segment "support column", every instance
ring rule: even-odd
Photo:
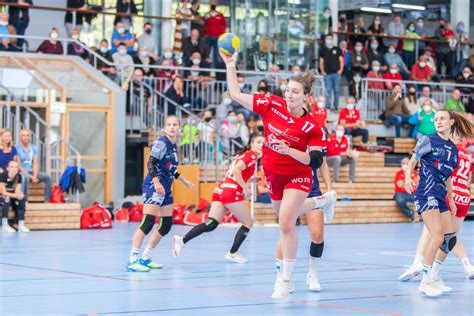
[[[450,21],[453,25],[453,28],[455,28],[457,23],[461,21],[464,22],[466,32],[470,33],[469,32],[470,28],[470,12],[471,10],[474,5],[473,3],[472,5],[470,0],[451,0],[451,11],[450,13],[451,17]]]

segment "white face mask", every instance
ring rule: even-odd
[[[468,79],[470,75],[469,73],[463,73],[463,77],[466,79]]]
[[[125,32],[125,28],[117,28],[117,32],[120,34],[123,34]]]
[[[431,106],[427,105],[424,105],[423,107],[423,111],[427,113],[429,113],[431,110]]]
[[[239,83],[239,88],[242,89],[245,87],[245,83]]]
[[[355,82],[358,83],[361,81],[361,77],[359,76],[355,76],[354,79]]]
[[[127,49],[119,49],[118,52],[120,55],[125,55],[127,53]]]
[[[193,46],[195,46],[199,43],[198,42],[193,40],[191,41]]]
[[[408,166],[407,164],[403,164],[402,166],[402,170],[405,171],[407,170]]]
[[[75,35],[77,34],[71,36],[71,38],[75,40],[78,40],[79,39],[79,35]]]
[[[191,72],[191,76],[195,77],[199,76],[199,72],[193,71]]]
[[[336,136],[339,140],[340,139],[344,136],[344,131],[340,130],[336,130]]]
[[[229,105],[232,104],[232,99],[228,98],[224,98],[223,100],[223,104],[225,105]]]
[[[192,61],[194,65],[199,65],[201,62],[201,60],[199,59],[193,59]]]
[[[141,51],[140,54],[141,57],[144,58],[148,56],[148,52],[146,51]]]
[[[329,12],[325,12],[323,13],[324,17],[328,18],[331,17],[331,13]]]
[[[100,47],[100,51],[103,53],[106,53],[108,49],[106,48],[108,47]]]
[[[1,23],[0,21],[0,25],[5,26],[9,25],[8,24],[8,22],[6,21],[2,21]]]
[[[59,34],[55,32],[54,32],[50,34],[50,38],[54,39],[58,38]]]
[[[380,23],[380,20],[375,20],[374,23],[374,25],[380,25],[381,21]]]
[[[173,55],[172,56],[172,52],[166,52],[165,51],[164,56],[166,59],[171,59]]]
[[[390,73],[394,75],[398,73],[398,70],[396,69],[390,69]]]
[[[322,109],[325,108],[325,102],[318,102],[317,104],[318,108]]]
[[[353,110],[354,108],[354,104],[352,103],[347,103],[347,105],[346,106],[348,110]]]
[[[326,46],[328,46],[329,47],[333,45],[333,40],[331,39],[326,39],[325,42]]]
[[[280,84],[280,89],[281,91],[285,91],[287,86],[283,84],[281,86]]]
[[[419,63],[421,68],[424,68],[426,66],[426,62],[421,62]]]
[[[418,22],[417,25],[419,28],[423,28],[424,24],[423,22]]]
[[[395,52],[395,48],[389,48],[389,52],[390,54],[394,54]]]
[[[380,69],[380,67],[378,66],[373,66],[372,68],[374,72],[378,72]]]

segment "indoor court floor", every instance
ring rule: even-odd
[[[138,223],[115,223],[111,230],[37,231],[22,235],[0,235],[0,315],[66,314],[131,315],[306,315],[449,315],[453,316],[474,315],[474,280],[465,280],[461,263],[451,255],[443,266],[442,275],[446,284],[454,288],[453,292],[436,299],[424,297],[417,291],[419,280],[403,283],[396,280],[406,265],[411,263],[422,224],[418,223],[354,225],[326,225],[325,248],[319,274],[322,292],[318,293],[309,292],[305,283],[308,262],[309,234],[306,226],[298,226],[299,246],[294,277],[296,289],[285,302],[270,299],[275,278],[274,255],[278,232],[277,227],[259,227],[252,229],[240,252],[249,259],[249,263],[241,265],[225,261],[224,256],[231,244],[237,227],[219,227],[216,231],[191,241],[183,250],[180,259],[173,258],[171,251],[171,237],[177,233],[182,234],[189,230],[190,226],[175,226],[154,252],[154,259],[165,265],[164,269],[145,273],[130,273],[123,271],[129,255],[132,234]],[[460,236],[470,255],[474,260],[474,221],[467,221]]]

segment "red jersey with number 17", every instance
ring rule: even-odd
[[[287,109],[286,100],[270,94],[254,94],[253,101],[253,111],[263,116],[264,130],[266,140],[263,147],[262,166],[267,170],[274,173],[282,175],[296,175],[307,169],[311,171],[310,167],[299,162],[290,156],[279,153],[271,146],[272,142],[276,139],[284,141],[289,147],[301,151],[307,151],[308,146],[319,146],[323,147],[325,142],[323,130],[309,113],[302,117],[296,117],[291,115]]]

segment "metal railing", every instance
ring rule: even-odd
[[[1,106],[0,115],[1,127],[12,130],[13,138],[15,144],[20,144],[19,139],[19,134],[22,129],[28,129],[31,134],[31,143],[37,147],[39,154],[40,169],[51,175],[52,182],[58,184],[61,176],[67,166],[75,164],[80,174],[81,164],[81,155],[73,146],[69,144],[52,128],[34,111],[29,107],[7,87],[0,83],[0,98],[5,101],[5,105]],[[79,202],[79,193],[78,190],[71,200]],[[65,155],[62,154],[62,150],[66,150]]]

